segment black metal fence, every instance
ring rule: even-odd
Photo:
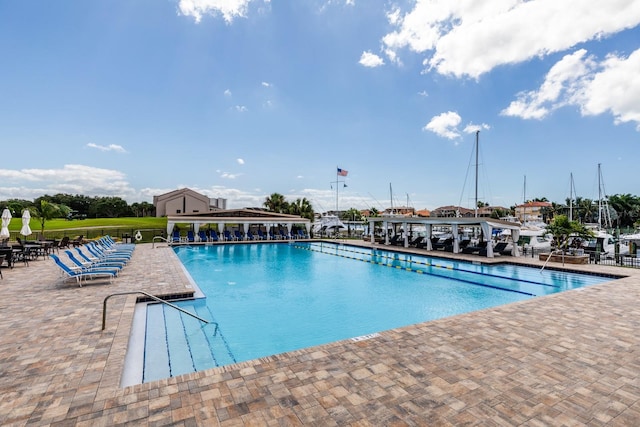
[[[154,236],[159,236],[166,237],[166,229],[143,229],[121,228],[89,228],[85,229],[63,230],[45,230],[43,237],[39,231],[25,237],[18,232],[11,232],[9,240],[14,242],[19,238],[25,240],[59,240],[66,236],[72,239],[80,237],[87,240],[93,240],[101,237],[107,235],[118,241],[129,243],[147,243],[152,242]]]

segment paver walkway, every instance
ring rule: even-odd
[[[107,294],[139,289],[156,294],[187,293],[193,290],[171,249],[139,245],[132,261],[112,284],[97,282],[79,288],[72,282],[61,284],[53,261],[42,259],[4,271],[0,284],[0,425],[173,425],[374,426],[493,425],[640,426],[640,274],[634,270],[590,265],[580,268],[630,275],[626,278],[586,288],[380,333],[378,337],[356,343],[350,340],[126,388],[119,387],[136,297],[115,297],[110,300],[106,331],[101,330],[102,301]]]

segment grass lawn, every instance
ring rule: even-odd
[[[46,221],[45,226],[45,232],[50,232],[64,230],[79,230],[91,228],[95,228],[142,229],[166,229],[167,220],[166,217],[159,218],[153,217],[131,217],[127,218],[97,218],[78,220],[54,219]],[[19,232],[22,227],[22,219],[19,217],[13,217],[9,226],[9,231]],[[41,231],[41,225],[39,219],[33,217],[30,222],[31,229],[35,233]]]

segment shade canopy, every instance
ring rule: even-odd
[[[31,217],[30,212],[27,208],[23,211],[22,220],[22,227],[20,233],[24,236],[28,236],[32,234],[32,231],[30,227],[30,221]]]
[[[10,238],[10,234],[8,228],[9,224],[11,220],[12,216],[9,210],[5,208],[2,213],[1,220],[0,239]]]

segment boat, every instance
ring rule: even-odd
[[[324,214],[312,224],[312,230],[314,234],[319,235],[324,235],[337,234],[343,229],[347,229],[343,222],[339,219],[337,215],[328,214]]]

